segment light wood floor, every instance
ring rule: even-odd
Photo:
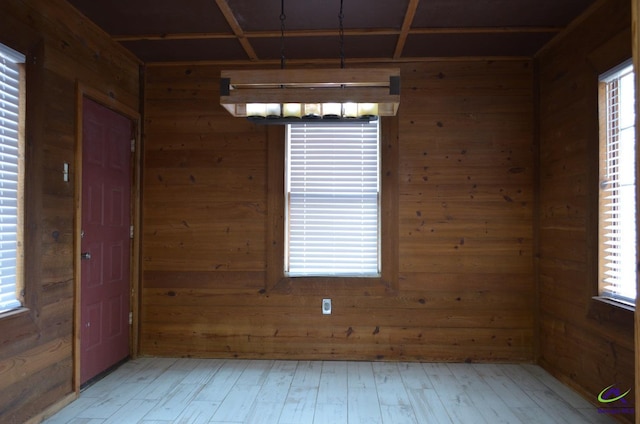
[[[197,423],[304,424],[443,423],[463,424],[478,423],[613,423],[612,418],[599,413],[595,407],[535,365],[448,364],[418,363],[182,359],[142,358],[124,364],[108,376],[83,391],[78,399],[45,422],[49,424],[66,423],[116,423]]]

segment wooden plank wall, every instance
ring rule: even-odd
[[[134,109],[138,109],[139,91],[138,63],[83,17],[62,0],[2,0],[0,4],[0,42],[29,55],[29,64],[27,68],[26,161],[25,299],[28,310],[16,315],[0,318],[0,422],[22,423],[74,392],[72,358],[74,302],[73,246],[74,212],[74,185],[75,169],[71,169],[70,182],[64,183],[62,177],[63,162],[75,164],[76,118],[76,82],[102,93]]]
[[[152,66],[147,69],[145,88],[145,134],[143,196],[141,354],[209,357],[471,361],[533,361],[534,341],[533,221],[534,179],[533,106],[533,73],[531,61],[465,61],[402,64],[402,100],[398,120],[388,122],[384,149],[394,149],[396,164],[384,175],[397,183],[392,189],[394,211],[382,211],[395,219],[396,249],[394,284],[386,286],[341,280],[290,283],[286,288],[268,285],[267,269],[271,246],[267,226],[274,222],[268,208],[270,197],[268,176],[270,167],[268,148],[278,133],[230,116],[218,104],[219,68],[211,66]],[[321,298],[333,299],[333,315],[321,315]]]
[[[604,0],[599,2],[563,36],[547,47],[538,57],[540,104],[540,201],[537,213],[540,240],[539,261],[540,287],[540,363],[568,384],[580,389],[594,404],[601,389],[616,383],[623,392],[634,385],[633,313],[591,299],[597,292],[598,139],[598,74],[631,57],[630,4],[629,0]],[[628,395],[629,408],[634,399]]]

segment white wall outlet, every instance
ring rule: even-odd
[[[328,315],[332,313],[332,306],[331,299],[322,299],[322,313],[326,315]]]

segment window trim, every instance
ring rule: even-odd
[[[295,278],[316,276],[323,277],[341,277],[350,278],[361,277],[374,278],[380,276],[381,262],[380,211],[381,207],[380,174],[380,149],[381,143],[380,124],[377,119],[373,124],[367,123],[368,127],[364,130],[366,135],[375,128],[376,156],[375,192],[375,230],[376,234],[375,247],[375,271],[352,272],[340,271],[333,273],[329,271],[292,271],[291,252],[296,250],[291,247],[297,244],[292,242],[292,213],[290,209],[292,202],[292,193],[296,193],[293,187],[300,186],[293,183],[289,178],[303,177],[290,168],[293,157],[291,143],[292,138],[306,144],[307,136],[293,137],[297,134],[310,132],[315,135],[320,134],[319,128],[326,129],[326,124],[311,124],[308,128],[306,123],[288,124],[284,127],[286,131],[285,180],[285,243],[284,256],[285,267],[284,274]],[[362,140],[362,122],[346,123],[350,126],[346,131],[350,134],[358,134]],[[372,147],[373,137],[364,137],[365,143]],[[363,181],[372,183],[371,177],[363,177]],[[350,195],[361,195],[362,191],[349,192]],[[292,125],[299,125],[298,131],[294,129]],[[332,126],[335,130],[341,124],[337,124]],[[299,188],[306,193],[306,189]],[[372,193],[368,193],[372,200]],[[297,217],[307,216],[302,214]],[[306,201],[301,203],[306,205]],[[371,230],[372,226],[367,228]]]
[[[608,120],[609,108],[607,102],[607,86],[611,77],[633,64],[631,59],[627,59],[599,74],[597,83],[598,87],[597,103],[598,109],[598,158],[596,172],[598,182],[596,198],[597,198],[597,211],[596,218],[597,238],[596,261],[597,265],[596,274],[596,294],[592,299],[603,302],[611,306],[617,307],[628,310],[634,310],[636,306],[625,299],[610,296],[603,292],[603,277],[605,266],[601,257],[605,234],[605,230],[601,222],[602,211],[604,206],[602,196],[603,191],[601,188],[602,181],[603,163],[607,155],[608,139]],[[637,188],[638,175],[635,175],[635,185]],[[635,208],[637,217],[638,211],[638,204],[636,203]],[[635,144],[637,149],[637,127]],[[638,231],[638,227],[636,223],[636,232]]]
[[[398,134],[399,122],[397,116],[380,118],[380,188],[381,196],[380,205],[381,273],[379,277],[287,277],[284,272],[284,235],[285,193],[284,186],[286,137],[284,126],[266,126],[265,130],[267,139],[267,214],[266,263],[264,292],[280,292],[302,294],[326,294],[328,290],[363,291],[369,294],[385,294],[398,292],[398,264],[399,260],[398,245]]]

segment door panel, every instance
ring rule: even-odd
[[[130,277],[131,168],[131,120],[88,99],[83,100],[82,180],[82,235],[81,286],[80,379],[82,384],[128,356],[130,335],[129,327],[130,295],[131,288]]]

